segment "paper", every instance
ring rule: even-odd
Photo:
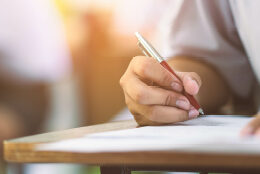
[[[221,152],[226,153],[240,153],[253,154],[257,153],[260,154],[260,139],[251,137],[247,138],[241,138],[239,135],[240,130],[249,122],[251,118],[234,116],[206,116],[175,124],[164,126],[150,126],[138,128],[116,131],[84,135],[84,137],[51,143],[37,146],[37,150],[60,151],[78,152],[82,153],[87,152],[109,152],[132,151],[151,151],[155,150],[160,151],[181,151],[188,152],[186,151],[199,152],[208,152],[217,153]]]

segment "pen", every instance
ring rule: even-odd
[[[142,51],[146,56],[155,58],[160,64],[172,74],[179,80],[181,81],[181,80],[178,76],[168,64],[160,55],[151,45],[148,41],[144,39],[140,33],[136,32],[135,35],[137,37],[138,41],[138,45],[142,50]],[[191,104],[196,109],[197,109],[200,114],[204,115],[204,113],[202,109],[199,104],[193,96],[189,94],[184,90],[183,93],[187,98]]]

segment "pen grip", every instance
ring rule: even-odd
[[[189,94],[184,90],[183,93],[187,98],[192,106],[194,106],[197,110],[200,109],[200,106],[194,97],[195,96],[193,96]],[[173,70],[168,64],[166,61],[161,61],[160,64],[171,73],[181,82],[183,81],[180,79],[180,78]]]

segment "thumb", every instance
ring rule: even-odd
[[[180,78],[182,81],[184,88],[186,92],[192,95],[196,95],[199,91],[200,87],[202,84],[201,78],[200,77],[197,73],[193,72],[176,72],[176,73]]]

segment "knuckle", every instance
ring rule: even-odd
[[[143,59],[144,56],[134,56],[132,60],[133,61],[135,62],[140,60]]]
[[[164,71],[163,72],[161,80],[162,83],[169,83],[173,82],[173,78],[166,70]]]
[[[137,64],[138,66],[139,58],[140,60],[139,56],[134,56],[136,57],[133,57],[129,64],[129,68],[131,68],[131,69],[135,67]]]
[[[168,106],[176,106],[176,101],[179,100],[183,100],[188,102],[188,99],[184,96],[181,94],[170,91],[167,91],[165,95],[164,101],[163,105]]]
[[[188,75],[193,78],[197,81],[200,86],[202,82],[200,76],[195,72],[189,72]]]
[[[141,61],[139,64],[138,63],[135,70],[138,75],[145,77],[147,76],[150,69],[149,66],[150,68],[150,62],[146,60]]]
[[[173,104],[174,96],[171,94],[170,93],[166,94],[166,95],[163,105],[167,106],[171,105],[172,102]]]
[[[125,83],[124,80],[124,76],[122,76],[119,81],[120,86],[123,87]]]
[[[141,76],[146,77],[148,73],[147,70],[148,72],[147,65],[146,67],[145,63],[138,65],[138,67],[136,69],[136,73]]]
[[[131,66],[135,66],[146,60],[147,58],[143,56],[137,56],[133,57],[133,58],[130,63],[131,64],[133,65]]]
[[[152,58],[142,57],[135,61],[135,62],[133,66],[133,68],[136,74],[141,76],[144,77],[148,77],[151,72],[154,68],[153,68],[157,62],[153,62],[156,61]]]
[[[134,99],[137,103],[141,104],[145,104],[146,93],[144,89],[142,88],[138,88],[140,89],[137,89],[134,95]]]
[[[134,64],[135,62],[139,61],[140,57],[141,56],[134,56],[131,61],[130,64]]]

